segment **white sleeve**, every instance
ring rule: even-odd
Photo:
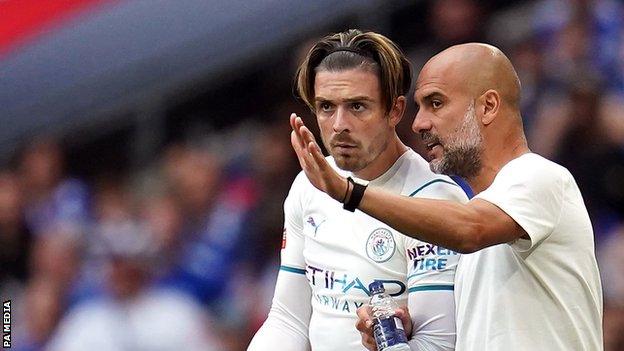
[[[526,155],[524,159],[516,159],[504,166],[489,187],[474,197],[490,202],[498,207],[507,214],[526,231],[531,240],[518,239],[510,243],[513,248],[518,251],[526,251],[538,245],[550,235],[559,221],[561,213],[564,195],[565,177],[564,169],[557,165],[544,161],[535,160],[533,155]]]
[[[307,280],[304,275],[281,270],[278,276],[273,302],[267,319],[255,335],[247,351],[272,351],[277,349],[287,351],[297,351],[310,350],[308,335],[308,329],[311,310],[311,293]]]
[[[408,290],[409,294],[428,291],[439,291],[452,293],[454,289],[454,281],[456,268],[460,255],[456,252],[437,245],[426,243],[413,238],[404,236],[406,252],[407,266],[407,280]],[[445,199],[464,203],[468,201],[467,197],[461,188],[454,183],[443,181],[436,182],[432,181],[415,196],[420,197],[434,199]]]
[[[280,270],[278,276],[271,308],[267,319],[254,337],[247,351],[271,351],[277,348],[286,351],[310,350],[308,335],[309,322],[311,315],[311,290],[305,274],[305,262],[303,256],[303,249],[305,240],[303,232],[303,223],[301,199],[302,179],[300,174],[295,181],[284,204],[285,222],[282,243]]]
[[[408,297],[408,306],[414,327],[411,339],[409,341],[410,348],[415,351],[445,351],[454,350],[456,333],[455,332],[455,308],[454,295],[452,291],[433,291],[422,291],[414,293],[410,293]]]
[[[456,268],[460,255],[454,251],[434,245],[421,242],[411,239],[406,239],[407,245],[408,271],[408,305],[413,324],[413,332],[410,341],[413,350],[453,350],[455,342],[455,318],[454,281]]]
[[[407,253],[408,306],[413,324],[413,332],[409,343],[412,350],[439,351],[454,350],[456,333],[455,314],[454,287],[455,271],[460,256],[457,252],[435,245],[430,244],[411,238],[406,237],[405,242]],[[463,190],[449,179],[444,178],[428,182],[410,196],[457,201],[461,203],[465,203],[469,200]]]

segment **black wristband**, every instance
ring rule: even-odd
[[[347,197],[349,193],[349,182],[347,178],[347,185],[346,183],[347,187],[346,188],[345,193],[341,201],[340,202],[344,204],[347,199]]]
[[[352,184],[352,190],[348,200],[343,204],[343,209],[353,212],[359,205],[362,199],[366,186],[358,183],[354,181],[351,177],[347,177],[348,182]]]

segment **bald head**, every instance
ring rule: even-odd
[[[414,99],[419,108],[411,129],[420,134],[431,158],[430,165],[434,172],[459,175],[467,179],[477,192],[487,188],[502,165],[524,152],[528,152],[519,109],[520,85],[517,75],[509,59],[498,48],[485,44],[471,43],[451,47],[436,55],[427,62],[419,74]]]
[[[459,87],[476,98],[488,90],[496,90],[508,107],[515,111],[519,110],[520,90],[520,83],[517,74],[510,61],[499,49],[491,45],[479,43],[468,43],[450,47],[431,58],[425,65],[422,70],[417,83],[417,88],[432,76],[441,77]]]

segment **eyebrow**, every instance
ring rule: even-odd
[[[435,98],[445,98],[445,95],[442,93],[438,91],[433,91],[428,93],[420,99],[422,100],[422,101],[426,103],[426,102],[430,101]],[[419,105],[418,101],[416,98],[414,101],[417,106]]]
[[[371,98],[367,96],[354,96],[356,97],[352,97],[341,100],[341,101],[349,103],[352,102],[357,102],[364,101],[373,102],[375,101]],[[316,97],[315,100],[317,102],[323,102],[330,101],[332,100],[322,97]]]

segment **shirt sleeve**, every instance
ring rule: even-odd
[[[406,250],[408,281],[408,291],[411,293],[422,291],[432,291],[436,290],[449,291],[453,291],[455,271],[460,256],[457,252],[435,245],[425,243],[410,237],[404,237]],[[409,196],[424,198],[456,201],[461,203],[465,203],[469,200],[462,189],[448,178],[442,178],[431,181],[420,187],[418,192],[412,194]]]
[[[555,164],[549,164],[547,160],[535,162],[528,160],[515,160],[503,167],[490,187],[474,197],[490,202],[501,209],[526,231],[531,240],[518,239],[508,244],[518,251],[526,251],[537,246],[551,234],[559,221],[564,195],[565,178],[562,170]]]
[[[417,293],[410,293],[408,297],[408,306],[413,325],[413,329],[412,336],[409,341],[410,349],[417,351],[447,351],[455,349],[455,341],[456,337],[455,328],[455,308],[454,295],[452,291],[434,290],[429,291],[421,291]]]
[[[311,292],[307,280],[304,275],[300,275],[281,270],[278,275],[275,292],[270,311],[267,319],[255,335],[248,347],[248,351],[274,351],[277,344],[280,350],[289,351],[300,351],[310,350],[310,345],[308,337],[308,330],[311,311]]]
[[[303,200],[304,187],[307,181],[304,174],[300,173],[296,178],[286,199],[284,205],[285,222],[283,231],[280,270],[296,273],[305,273],[305,261],[303,255],[303,251],[305,240],[303,229]]]
[[[303,256],[304,241],[301,196],[301,174],[295,181],[287,198],[284,205],[285,221],[282,243],[280,270],[278,276],[271,308],[268,317],[256,334],[249,346],[248,351],[273,351],[278,344],[280,350],[290,351],[309,350],[310,346],[308,336],[308,331],[311,314],[311,290],[305,275],[305,262]]]
[[[410,239],[407,242],[408,275],[407,279],[408,287],[408,305],[413,324],[413,333],[409,343],[413,350],[453,350],[455,342],[455,327],[454,281],[456,268],[460,255],[454,251],[434,245]]]
[[[407,273],[408,293],[414,293],[422,291],[454,291],[454,280],[456,268],[460,256],[457,252],[435,245],[408,239],[407,241]]]
[[[405,237],[407,265],[408,305],[413,324],[413,332],[409,343],[413,350],[453,350],[455,342],[455,317],[454,282],[456,267],[460,256],[457,252],[435,245],[425,243],[409,237]],[[420,187],[418,192],[410,194],[411,196],[434,199],[450,200],[465,203],[469,200],[461,188],[449,179],[444,178],[431,181]]]

